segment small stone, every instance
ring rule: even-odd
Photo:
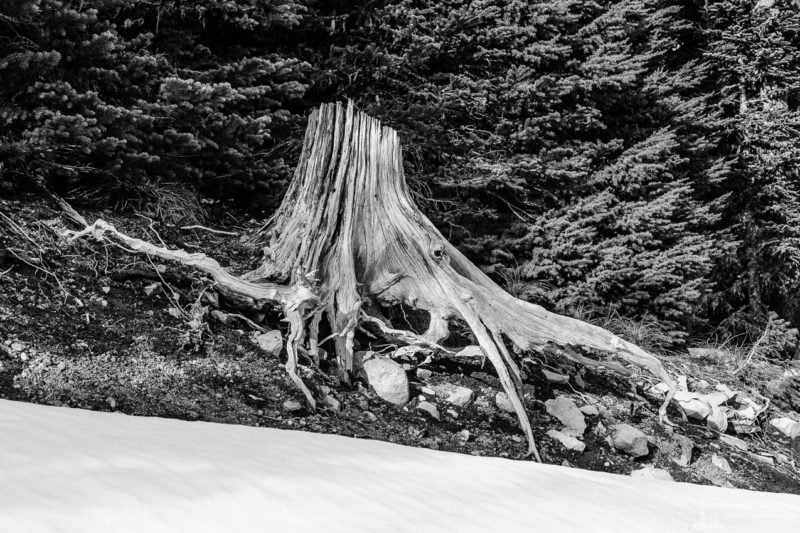
[[[173,306],[170,307],[166,309],[166,311],[169,315],[177,319],[181,319],[183,316],[183,314],[180,309],[177,308]]]
[[[573,467],[572,466],[569,462],[568,460],[564,459],[561,464],[561,466],[569,468]]]
[[[469,440],[470,438],[470,434],[469,430],[465,429],[463,429],[457,434],[457,438],[461,444],[462,445],[466,444]]]
[[[800,436],[800,423],[787,417],[772,418],[769,423],[781,433],[785,436],[793,439]]]
[[[417,409],[423,411],[431,417],[436,420],[440,420],[440,414],[437,407],[433,404],[426,401],[422,401],[417,405]]]
[[[692,441],[688,437],[681,435],[676,435],[675,439],[678,443],[680,447],[680,456],[672,461],[683,467],[688,467],[691,462],[691,458],[694,445]]]
[[[632,477],[646,479],[650,479],[662,481],[675,481],[668,471],[650,466],[643,467],[645,468],[632,471],[630,475]]]
[[[19,357],[22,362],[27,362],[29,358],[28,354],[25,352],[23,352],[19,354]]]
[[[547,413],[556,418],[565,426],[564,434],[575,436],[582,435],[587,426],[582,412],[577,407],[573,400],[564,396],[560,396],[555,399],[546,401],[545,405]]]
[[[108,302],[104,299],[100,299],[99,302],[100,306],[105,308],[106,307],[108,306]]]
[[[563,446],[569,450],[581,452],[585,451],[585,444],[576,438],[556,430],[548,430],[547,435],[560,442]]]
[[[515,413],[515,409],[508,396],[505,392],[498,392],[495,397],[495,403],[498,408],[508,413]]]
[[[569,377],[560,373],[552,372],[546,369],[542,369],[543,374],[548,381],[552,383],[568,383]]]
[[[473,400],[474,393],[471,389],[461,386],[451,386],[445,399],[448,403],[457,407],[462,408],[469,404],[469,402]]]
[[[425,386],[420,389],[423,394],[426,394],[432,396],[436,396],[436,392],[433,388]]]
[[[151,284],[144,287],[143,291],[147,297],[151,297],[156,295],[160,293],[163,289],[161,282],[155,282]]]
[[[103,286],[102,288],[101,286],[101,291],[105,294],[109,294],[111,289],[109,286]]]
[[[272,330],[267,332],[256,335],[254,340],[259,347],[264,351],[273,356],[279,356],[283,348],[283,338],[281,332],[278,330]]]
[[[727,385],[720,383],[718,383],[715,387],[716,390],[725,393],[729,400],[732,399],[737,396],[738,392],[731,390]]]
[[[373,388],[378,396],[384,400],[395,405],[403,405],[409,401],[409,390],[408,379],[406,373],[399,364],[388,358],[367,355],[363,361],[363,368],[367,381]]]
[[[719,406],[725,404],[729,399],[727,394],[723,392],[719,391],[713,391],[709,393],[704,395],[703,395],[701,399],[713,407],[714,406]]]
[[[710,389],[710,384],[705,379],[701,379],[693,383],[692,388],[692,389],[696,391],[703,392],[709,389]]]
[[[617,424],[612,427],[613,433],[610,439],[614,448],[633,457],[643,457],[649,454],[648,442],[647,437],[641,430],[627,424]]]
[[[598,416],[599,414],[599,409],[594,405],[585,405],[581,407],[580,408],[581,413],[582,413],[587,416]]]
[[[18,342],[12,342],[10,346],[11,351],[20,352],[24,350],[24,345]]]
[[[453,418],[457,419],[459,417],[459,413],[453,409],[448,409],[446,412],[447,414]]]
[[[710,415],[706,418],[706,425],[711,429],[723,433],[725,432],[728,426],[727,412],[727,408],[714,405],[712,407]]]
[[[326,395],[324,398],[324,404],[334,411],[340,411],[341,407],[341,404],[338,399],[331,395]]]
[[[432,376],[432,371],[427,369],[421,368],[417,368],[416,371],[416,375],[418,379],[425,381],[429,380]]]
[[[200,416],[198,412],[194,411],[188,411],[187,413],[187,417],[191,420],[196,420],[200,418]]]
[[[288,399],[283,402],[282,407],[286,412],[292,413],[300,411],[303,409],[303,405],[299,401],[292,399]]]
[[[108,397],[106,400],[109,406],[112,410],[115,410],[117,406],[117,404],[116,400],[112,397]]]
[[[216,320],[223,324],[227,325],[231,325],[232,321],[229,314],[217,309],[213,309],[210,313],[211,318]]]
[[[678,391],[675,395],[675,399],[679,405],[684,411],[688,417],[700,420],[705,420],[711,413],[711,406],[707,403],[699,398],[696,393],[690,393],[686,391]]]
[[[603,435],[606,433],[607,429],[603,423],[602,422],[598,422],[593,430],[596,435]]]
[[[369,411],[364,412],[364,416],[367,420],[367,421],[371,423],[375,423],[378,419],[376,415]]]
[[[665,395],[669,390],[669,385],[663,382],[659,382],[658,384],[654,385],[648,389],[648,392],[655,395]]]
[[[721,470],[728,474],[732,474],[732,469],[729,463],[725,458],[720,456],[717,454],[713,454],[711,458],[712,464]]]
[[[687,378],[685,375],[679,375],[677,379],[677,389],[680,391],[688,391],[688,387]]]

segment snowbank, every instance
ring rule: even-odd
[[[153,533],[159,532],[378,531],[385,533],[404,531],[544,531],[738,531],[789,532],[800,528],[800,497],[750,492],[634,478],[517,461],[483,458],[404,447],[385,443],[309,433],[130,416],[0,401],[0,532]]]

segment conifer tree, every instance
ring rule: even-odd
[[[800,174],[797,167],[800,156],[800,54],[800,12],[794,2],[779,0],[763,0],[755,4],[742,0],[727,0],[709,3],[706,18],[706,30],[709,42],[706,60],[713,71],[719,87],[719,105],[728,113],[727,132],[735,165],[727,182],[731,193],[723,207],[727,222],[724,232],[739,243],[738,247],[721,259],[716,275],[719,288],[712,300],[714,311],[728,331],[734,334],[746,333],[752,341],[768,326],[781,338],[772,340],[779,351],[791,351],[797,339],[796,327],[800,324],[800,301],[796,296],[800,287]]]

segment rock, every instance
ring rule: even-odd
[[[692,383],[692,390],[699,392],[704,392],[711,388],[709,382],[704,379],[697,380]]]
[[[711,406],[700,398],[700,396],[695,393],[691,393],[687,391],[678,391],[675,395],[675,400],[684,411],[688,417],[700,420],[706,419],[711,412]]]
[[[459,413],[453,409],[448,409],[446,412],[448,415],[455,419],[456,419],[459,417]]]
[[[713,407],[714,406],[720,406],[726,403],[730,399],[726,393],[719,391],[714,391],[709,393],[702,396],[701,399]]]
[[[684,375],[679,375],[677,378],[677,389],[680,391],[688,391],[688,386],[687,377]]]
[[[495,397],[495,403],[498,408],[508,413],[515,413],[515,409],[508,396],[505,392],[498,392]]]
[[[215,309],[210,312],[210,316],[216,320],[226,325],[231,325],[232,321],[233,322],[229,314],[224,312],[217,309]]]
[[[569,468],[573,467],[572,466],[570,462],[569,464],[569,461],[565,459],[564,459],[561,464],[561,466]]]
[[[15,352],[21,352],[25,349],[24,345],[18,342],[12,342],[10,345],[10,349]]]
[[[587,416],[598,416],[599,414],[599,409],[594,405],[585,405],[579,408],[581,412],[582,413]]]
[[[422,401],[417,405],[417,409],[423,411],[431,417],[436,420],[440,420],[440,414],[437,407],[433,404],[426,401]]]
[[[720,434],[719,439],[724,443],[728,445],[736,448],[743,451],[747,451],[749,446],[745,441],[736,437],[724,434]]]
[[[324,398],[324,404],[333,410],[338,412],[341,408],[341,404],[338,399],[331,395],[326,395]]]
[[[543,374],[548,381],[552,383],[568,383],[569,377],[565,375],[558,373],[552,372],[546,369],[542,369]]]
[[[143,291],[147,297],[151,297],[156,295],[160,293],[163,289],[161,282],[155,282],[151,284],[144,287]]]
[[[292,399],[288,399],[283,402],[282,407],[286,412],[292,413],[300,411],[303,409],[303,405],[299,401]]]
[[[737,396],[738,392],[731,390],[727,385],[720,383],[718,383],[715,387],[716,390],[722,392],[726,394],[729,400],[732,399]]]
[[[681,435],[676,435],[675,439],[678,443],[680,447],[680,456],[672,461],[680,466],[685,467],[689,466],[694,446],[693,442],[688,437]]]
[[[548,430],[547,435],[561,443],[566,449],[574,451],[583,452],[585,449],[585,444],[576,438],[556,430]]]
[[[374,356],[366,356],[363,361],[363,368],[367,381],[373,388],[378,396],[384,400],[395,405],[403,405],[409,401],[409,387],[406,373],[400,365],[390,359],[383,357],[378,357]]]
[[[405,346],[399,348],[395,350],[392,356],[393,360],[403,363],[413,363],[415,366],[417,362],[417,355],[421,352],[425,351],[424,348],[417,346]]]
[[[725,458],[720,456],[714,453],[711,458],[712,464],[724,472],[728,474],[732,474],[732,469],[729,463]]]
[[[101,286],[101,291],[105,294],[109,294],[111,289],[110,286],[103,286],[102,288]]]
[[[669,386],[663,382],[659,382],[658,384],[654,385],[648,389],[648,392],[652,394],[657,396],[661,395],[665,395],[669,390]]]
[[[452,386],[452,387],[447,396],[445,396],[445,401],[454,406],[461,408],[465,407],[472,399],[475,393],[469,388],[461,386]]]
[[[706,425],[711,429],[723,433],[725,432],[728,426],[727,412],[727,408],[716,405],[714,405],[709,416],[706,419]]]
[[[556,418],[565,426],[564,433],[571,436],[575,436],[582,435],[586,428],[586,424],[583,413],[577,407],[573,400],[564,396],[560,396],[553,400],[547,400],[545,403],[547,413]]]
[[[457,437],[458,441],[463,445],[467,443],[468,442],[470,437],[470,433],[468,429],[464,429],[459,432],[458,431]]]
[[[644,468],[632,471],[630,475],[631,477],[664,481],[675,481],[668,471],[650,466],[643,467]]]
[[[256,335],[254,339],[257,345],[263,350],[269,354],[275,356],[279,356],[283,348],[283,340],[281,332],[277,330],[273,330]]]
[[[436,396],[436,390],[430,387],[425,386],[420,389],[423,394],[426,394],[432,396]]]
[[[432,371],[422,368],[417,368],[416,371],[416,375],[418,379],[425,381],[429,380],[432,376]]]
[[[106,400],[109,406],[112,410],[116,410],[117,406],[117,404],[116,400],[112,397],[108,396]]]
[[[367,420],[367,421],[371,423],[375,423],[377,420],[377,416],[373,413],[369,411],[364,412],[364,416]]]
[[[612,444],[615,449],[634,457],[643,457],[649,454],[648,442],[647,437],[642,431],[628,424],[619,424],[612,426],[613,432],[610,438]]]
[[[603,424],[602,422],[598,422],[593,430],[595,434],[599,435],[603,435],[606,433],[607,429]]]
[[[800,422],[795,421],[787,417],[772,418],[769,423],[784,435],[792,439],[800,436]]]

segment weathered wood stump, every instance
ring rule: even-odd
[[[313,398],[294,372],[299,347],[314,355],[319,351],[319,322],[326,319],[334,333],[331,337],[342,374],[346,379],[353,370],[354,337],[360,323],[369,323],[404,342],[436,348],[448,335],[451,318],[465,321],[496,370],[529,441],[529,453],[538,456],[529,419],[522,401],[522,382],[514,354],[547,347],[561,347],[565,356],[585,364],[600,364],[569,349],[572,345],[608,352],[648,370],[669,385],[670,391],[659,411],[660,420],[666,422],[666,408],[676,388],[659,359],[604,329],[578,320],[552,313],[539,306],[512,297],[450,244],[411,200],[404,177],[401,148],[396,132],[357,110],[351,101],[347,106],[338,103],[323,105],[310,116],[301,157],[283,203],[253,240],[266,246],[262,266],[240,277],[229,275],[208,257],[161,249],[155,254],[209,271],[222,290],[243,300],[251,299],[253,306],[272,304],[283,308],[292,329],[286,346],[291,358],[286,366],[313,406]],[[422,335],[395,329],[385,320],[380,308],[399,304],[430,313],[430,323]],[[102,220],[79,234],[98,233]],[[142,247],[144,243],[126,241],[127,246],[154,254]]]

